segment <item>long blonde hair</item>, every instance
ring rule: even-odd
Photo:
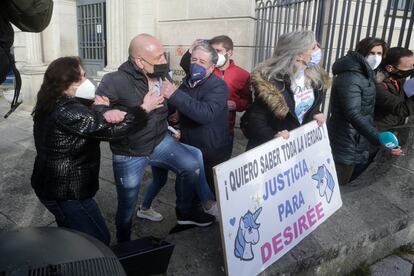
[[[299,31],[287,33],[279,37],[272,57],[266,60],[255,68],[254,71],[259,71],[263,78],[269,81],[274,80],[284,82],[287,76],[291,79],[293,79],[297,71],[297,67],[295,65],[297,56],[306,53],[312,46],[315,40],[314,32],[305,30],[303,31]],[[326,89],[329,84],[329,75],[321,66],[317,65],[316,67],[305,69],[305,75],[312,86],[317,89]]]

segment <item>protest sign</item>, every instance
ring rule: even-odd
[[[219,203],[221,218],[221,229],[226,267],[228,275],[256,275],[280,258],[301,241],[337,210],[341,207],[342,203],[335,169],[335,165],[332,157],[326,125],[319,127],[316,122],[312,122],[290,132],[289,139],[277,138],[255,148],[219,165],[214,168],[217,199]]]

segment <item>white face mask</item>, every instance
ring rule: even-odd
[[[96,86],[88,79],[87,79],[76,89],[75,96],[75,97],[82,98],[90,100],[94,99],[95,95]]]
[[[216,67],[220,68],[221,67],[226,63],[226,57],[222,54],[218,53],[218,60],[216,64]]]
[[[365,59],[372,69],[373,70],[375,70],[380,64],[382,60],[382,56],[381,55],[369,54]]]

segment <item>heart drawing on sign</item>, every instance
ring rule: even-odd
[[[233,227],[235,225],[236,219],[235,217],[234,217],[230,219],[230,223]]]

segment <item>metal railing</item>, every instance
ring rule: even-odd
[[[393,0],[391,5],[392,9],[397,8],[399,10],[405,10],[405,8],[406,4],[410,5],[410,7],[411,9],[414,4],[414,0],[403,0],[397,1]]]
[[[323,65],[329,72],[334,61],[345,55],[349,49],[354,49],[358,41],[368,36],[381,37],[391,46],[400,46],[413,49],[414,43],[411,39],[414,21],[414,0],[302,0],[256,0],[256,26],[255,47],[253,65],[258,64],[272,55],[278,37],[287,32],[304,29],[309,29],[314,31],[317,39],[321,44],[324,55]]]
[[[314,30],[318,39],[321,35],[321,18],[323,18],[323,1],[307,0],[294,0],[290,1],[284,0],[260,0],[256,0],[256,28],[254,62],[252,63],[256,64],[271,56],[274,49],[275,42],[279,36],[285,33],[302,29],[310,29]]]

